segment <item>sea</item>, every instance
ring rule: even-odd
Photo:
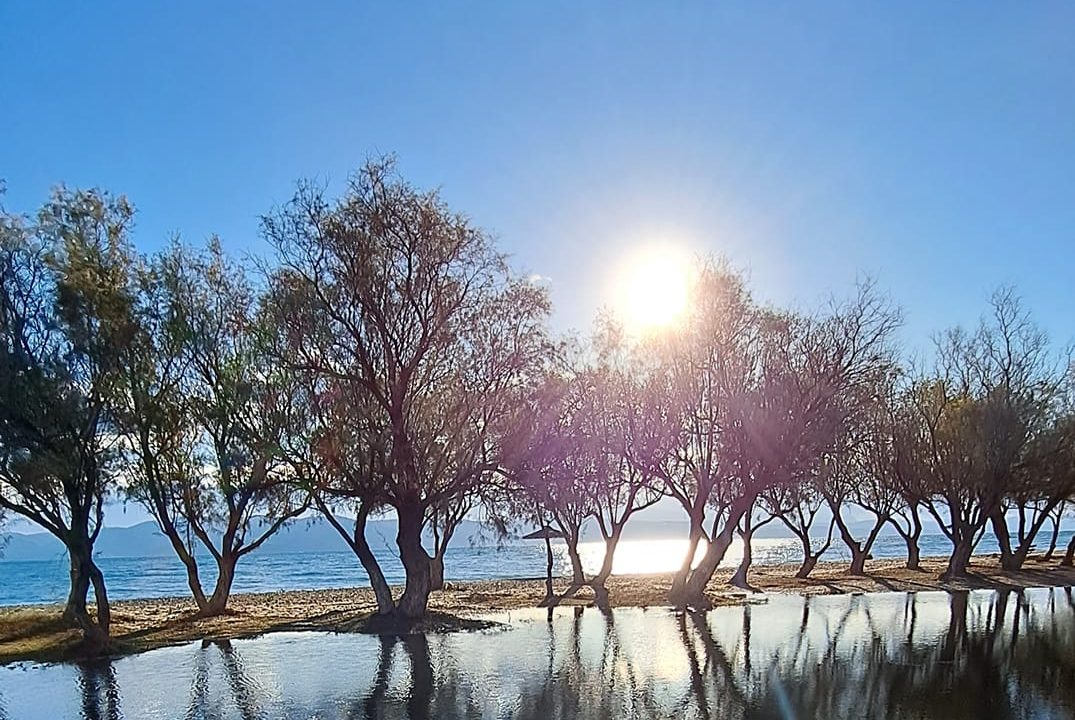
[[[233,588],[234,593],[360,587],[370,584],[356,556],[346,549],[339,551],[252,553],[239,561]],[[445,582],[543,577],[547,560],[543,541],[517,541],[503,544],[487,544],[449,548],[445,560]],[[111,556],[98,559],[111,599],[118,600],[189,595],[184,568],[175,557],[121,557]],[[47,560],[0,560],[0,606],[8,606],[63,602],[69,587],[67,557],[61,553]],[[630,574],[671,572],[680,567],[688,546],[685,539],[623,539],[617,549],[613,574]],[[799,541],[793,538],[754,538],[752,548],[754,565],[770,565],[799,562],[802,557]],[[899,536],[881,536],[872,551],[874,559],[905,558],[905,545]],[[922,558],[947,556],[951,546],[945,535],[924,533],[920,542]],[[594,573],[602,562],[603,544],[599,540],[580,543],[580,552],[586,572]],[[389,584],[402,584],[405,575],[398,558],[384,549],[377,552]],[[554,542],[554,573],[559,575],[571,572],[564,544]],[[722,565],[731,568],[741,561],[743,547],[738,541],[731,546]],[[850,559],[846,549],[836,540],[822,559],[838,561]],[[201,561],[203,581],[210,588],[215,579],[214,565],[208,556]],[[976,550],[980,554],[999,552],[995,538],[987,533]],[[1072,536],[1072,530],[1061,531],[1057,550],[1061,553]]]

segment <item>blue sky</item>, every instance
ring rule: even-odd
[[[951,324],[974,322],[994,286],[1014,282],[1043,325],[1060,342],[1073,337],[1075,243],[1075,5],[1068,3],[470,3],[171,3],[37,3],[19,0],[0,4],[0,176],[7,181],[6,207],[30,212],[55,184],[98,186],[129,195],[139,209],[136,244],[150,251],[176,232],[195,242],[217,232],[235,252],[262,252],[257,216],[288,198],[298,178],[318,178],[334,189],[370,154],[396,152],[405,175],[419,185],[441,187],[449,202],[495,233],[520,267],[551,278],[558,327],[586,327],[606,293],[611,267],[635,245],[667,241],[726,256],[750,273],[756,293],[767,300],[804,305],[848,290],[859,274],[871,274],[906,309],[906,346],[926,347],[930,333]]]

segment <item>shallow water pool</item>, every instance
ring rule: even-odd
[[[718,608],[706,614],[678,614],[666,609],[617,609],[606,615],[595,609],[526,610],[489,616],[504,626],[488,631],[397,638],[319,633],[280,633],[249,640],[195,643],[100,663],[77,665],[16,664],[0,668],[0,719],[96,718],[243,718],[607,718],[622,717],[729,718],[1075,718],[1075,601],[1071,589],[1055,588],[1021,592],[899,593],[814,597],[771,595],[754,604]]]

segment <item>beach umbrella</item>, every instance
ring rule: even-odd
[[[552,570],[553,566],[553,556],[551,546],[551,539],[562,539],[566,536],[560,531],[546,525],[522,537],[523,540],[532,540],[541,539],[545,541],[547,555],[546,574],[546,586],[547,598],[553,598]]]
[[[545,526],[522,537],[523,540],[546,539],[564,539],[565,537],[564,533],[554,528]]]

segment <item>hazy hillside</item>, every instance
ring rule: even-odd
[[[169,557],[174,553],[169,542],[153,522],[145,522],[129,527],[107,527],[102,530],[94,548],[98,557]],[[301,520],[282,530],[268,540],[257,552],[270,554],[289,553],[316,553],[330,551],[348,551],[348,547],[333,528],[321,518]],[[50,534],[42,533],[13,533],[6,535],[0,560],[37,560],[50,559],[65,553],[62,544]],[[387,545],[393,548],[397,522],[393,519],[370,521],[368,535],[369,541],[376,551]],[[473,543],[493,541],[489,530],[474,522],[465,521],[453,538],[451,546],[467,546]]]
[[[96,543],[97,557],[171,557],[173,551],[168,541],[159,531],[155,523],[149,521],[127,527],[105,527]],[[257,552],[269,554],[347,551],[347,546],[332,527],[320,517],[299,521],[282,530],[267,541]],[[65,552],[60,542],[47,533],[15,533],[5,535],[0,560],[38,560],[55,558]],[[686,538],[688,530],[686,521],[634,518],[626,526],[623,536],[625,540]],[[368,528],[369,541],[375,552],[395,553],[396,520],[390,518],[370,522]],[[465,521],[450,543],[454,547],[465,547],[478,544],[496,544],[496,539],[491,529],[475,521]],[[782,523],[771,522],[756,532],[756,538],[781,538],[792,537]],[[590,522],[583,532],[583,540],[601,540],[595,523]],[[861,520],[850,522],[853,532],[860,536],[868,532],[869,524]],[[828,517],[818,519],[814,534],[825,533]],[[926,532],[936,531],[933,522],[928,522]],[[887,536],[894,532],[887,526],[882,534]]]

